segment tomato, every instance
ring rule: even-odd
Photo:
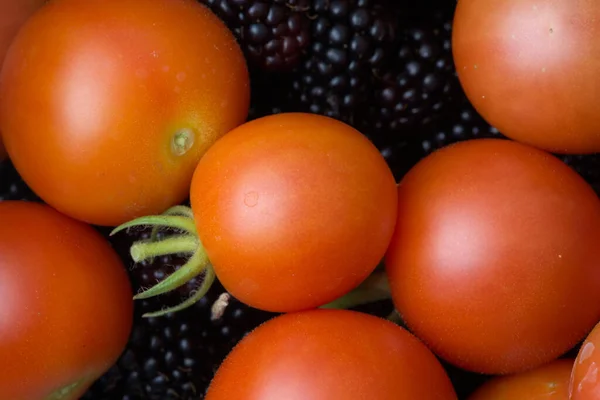
[[[384,255],[394,230],[397,208],[397,194],[395,180],[383,157],[369,140],[348,125],[327,117],[300,113],[291,113],[270,116],[247,123],[230,132],[213,145],[198,164],[191,186],[191,202],[199,237],[221,283],[235,297],[249,305],[265,310],[287,312],[318,307],[335,299],[357,286],[373,271]]]
[[[459,79],[469,99],[484,118],[508,137],[554,152],[565,153],[590,153],[600,151],[600,115],[596,109],[600,99],[600,43],[597,39],[600,17],[600,2],[595,0],[458,0],[453,27],[453,55]]]
[[[248,73],[243,55],[232,34],[216,16],[194,0],[53,0],[32,17],[18,34],[7,56],[0,82],[0,128],[9,155],[27,184],[46,202],[67,215],[93,224],[113,226],[142,215],[161,212],[187,198],[192,175],[200,157],[216,139],[245,120],[248,111],[249,97]]]
[[[548,364],[544,365],[533,370],[518,374],[494,378],[487,382],[468,398],[471,400],[502,400],[511,399],[520,400],[545,399],[568,400],[568,395],[569,379],[573,365],[573,359],[561,359]]]
[[[570,381],[569,394],[569,400],[595,400],[600,399],[600,380],[598,376],[600,363],[600,354],[597,350],[600,345],[600,322],[588,336],[581,347],[575,361]]]
[[[132,293],[126,272],[119,258],[104,238],[91,227],[61,214],[45,205],[23,202],[0,202],[0,292],[2,296],[0,309],[0,398],[19,400],[55,399],[68,400],[79,398],[91,384],[114,364],[126,344],[132,325]]]
[[[218,370],[207,392],[206,400],[248,400],[252,399],[321,400],[341,399],[356,400],[392,400],[400,399],[444,400],[457,398],[451,383],[440,363],[426,347],[406,330],[390,322],[373,316],[352,311],[332,310],[313,310],[279,316],[267,322],[245,337],[227,357]]]
[[[7,51],[15,36],[22,25],[46,0],[0,0],[0,10],[3,10],[0,14],[0,70]],[[0,139],[0,161],[6,157],[6,152]]]
[[[592,189],[579,175],[558,159],[540,150],[508,140],[491,139],[469,141],[447,147],[422,160],[405,177],[399,185],[399,205],[397,229],[385,260],[394,303],[410,329],[429,345],[434,352],[454,365],[476,372],[491,374],[505,374],[530,369],[553,360],[580,341],[600,318],[600,247],[597,242],[600,234],[600,201]]]

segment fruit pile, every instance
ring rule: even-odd
[[[411,0],[35,0],[0,0],[0,400],[245,400],[268,399],[489,400],[548,398],[578,400],[599,400],[600,329],[600,116],[595,109],[600,99],[600,3],[590,0]]]

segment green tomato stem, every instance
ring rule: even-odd
[[[199,248],[188,260],[182,267],[154,286],[134,296],[134,300],[145,299],[166,293],[182,286],[208,268],[212,269],[209,265],[209,261],[203,249]],[[163,241],[154,244],[159,244],[168,240],[167,238]]]
[[[216,278],[214,271],[212,267],[208,267],[205,274],[204,279],[199,289],[192,295],[186,300],[176,306],[168,308],[158,311],[144,314],[143,317],[147,318],[163,316],[167,314],[177,312],[187,308],[193,305],[206,295]]]
[[[141,226],[158,226],[164,228],[168,228],[182,231],[193,235],[197,235],[195,224],[192,218],[182,216],[162,215],[157,216],[147,216],[135,219],[125,223],[115,228],[110,234],[111,236],[121,231],[131,228]]]
[[[401,317],[397,310],[394,309],[387,317],[386,319],[398,325],[403,326],[404,322]]]
[[[178,205],[173,207],[171,207],[161,215],[168,216],[180,216],[189,218],[193,220],[193,213],[190,207],[182,206],[182,205]],[[160,226],[153,226],[150,238],[151,241],[156,241],[158,233],[160,229]]]
[[[134,296],[134,300],[144,299],[164,294],[180,287],[204,272],[204,278],[198,290],[186,300],[176,306],[145,314],[144,317],[156,317],[179,311],[191,306],[206,295],[216,278],[215,273],[197,233],[191,208],[184,206],[176,206],[169,209],[160,215],[141,217],[115,228],[111,235],[126,229],[137,227],[152,227],[150,240],[142,240],[134,243],[130,249],[132,259],[137,262],[171,254],[186,254],[190,256],[184,265],[166,278],[150,288]],[[162,228],[170,229],[179,232],[158,241],[158,232]]]
[[[75,382],[71,384],[65,386],[55,391],[49,395],[44,398],[44,400],[74,400],[74,395],[82,390],[82,385],[88,380],[84,379],[80,380]]]
[[[139,262],[168,254],[192,254],[196,252],[199,247],[199,242],[197,237],[187,234],[172,236],[160,241],[140,241],[133,244],[130,249],[130,255],[135,262]]]
[[[366,304],[389,299],[391,298],[391,293],[388,280],[385,271],[376,271],[371,275],[356,288],[347,294],[321,307],[327,309],[347,309]]]

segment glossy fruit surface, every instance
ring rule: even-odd
[[[397,227],[386,261],[394,302],[410,329],[428,344],[433,351],[451,363],[468,370],[491,374],[507,374],[533,368],[553,360],[582,340],[600,318],[600,247],[596,241],[600,232],[600,201],[589,185],[577,174],[558,159],[542,151],[515,142],[498,139],[481,139],[462,142],[445,148],[425,158],[410,171],[399,185],[399,206]]]
[[[573,359],[561,359],[551,363],[523,373],[495,378],[487,382],[474,393],[468,400],[506,400],[510,399],[519,400],[534,400],[538,399],[551,400],[568,400],[569,379],[573,365]]]
[[[600,116],[595,107],[600,101],[600,43],[597,39],[600,26],[600,2],[593,0],[459,0],[454,20],[453,51],[458,76],[470,100],[485,119],[508,137],[554,152],[566,153],[600,152]]]
[[[67,217],[44,205],[18,201],[0,202],[0,292],[3,298],[0,307],[0,398],[24,400],[50,399],[73,400],[82,395],[89,385],[110,368],[125,347],[132,324],[132,293],[123,264],[105,239],[91,227]],[[62,398],[56,394],[65,391]]]
[[[600,381],[599,377],[600,359],[600,353],[598,349],[600,345],[600,324],[598,324],[587,337],[580,349],[573,368],[569,390],[570,400],[595,400],[600,399]]]
[[[244,338],[229,355],[219,369],[208,390],[206,400],[263,400],[270,399],[303,400],[307,399],[316,400],[347,399],[352,400],[395,400],[400,399],[453,400],[457,398],[451,383],[440,363],[426,347],[406,330],[380,318],[352,311],[330,310],[314,310],[298,313],[287,314],[268,321]]]
[[[330,118],[311,114],[295,113],[270,116],[249,122],[232,131],[218,141],[200,161],[192,182],[191,197],[198,233],[219,280],[232,295],[248,305],[268,311],[288,312],[317,307],[333,300],[354,288],[371,273],[383,257],[394,230],[397,206],[397,193],[395,180],[384,159],[372,143],[357,131],[345,124]]]
[[[2,67],[6,53],[15,36],[22,25],[35,11],[41,7],[45,0],[0,0],[0,69]],[[6,157],[6,152],[0,137],[0,161]]]
[[[248,74],[243,56],[233,36],[222,22],[205,7],[192,0],[93,0],[87,1],[53,0],[27,22],[17,37],[8,55],[0,80],[0,127],[7,150],[17,169],[31,188],[46,202],[65,214],[90,223],[113,226],[139,216],[160,212],[186,199],[195,166],[206,149],[219,137],[245,120],[248,111],[249,93]]]

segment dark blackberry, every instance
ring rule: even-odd
[[[298,64],[310,41],[310,35],[309,0],[199,0],[208,6],[226,23],[236,36],[251,66],[270,71],[290,70]]]
[[[424,126],[442,115],[451,103],[459,85],[454,68],[451,47],[451,30],[453,13],[440,11],[433,14],[430,9],[427,14],[433,16],[425,20],[418,18],[408,21],[404,18],[397,45],[395,61],[383,70],[375,79],[373,89],[373,99],[369,104],[366,116],[361,118],[365,126],[362,130],[369,131],[373,135],[389,134],[400,135],[415,135],[420,133]]]
[[[312,23],[312,42],[306,58],[297,69],[293,80],[294,96],[299,102],[302,110],[332,117],[353,125],[355,113],[367,103],[375,72],[384,66],[389,58],[393,56],[392,45],[396,37],[397,21],[381,1],[369,0],[313,0],[314,19]]]
[[[198,400],[204,398],[204,394],[218,366],[233,347],[245,334],[274,315],[247,307],[233,298],[220,318],[212,320],[212,305],[225,290],[216,282],[207,295],[191,307],[173,314],[155,318],[141,318],[144,313],[158,310],[166,303],[178,303],[183,298],[187,298],[200,282],[192,281],[180,289],[160,297],[136,302],[134,326],[127,348],[115,366],[92,386],[83,400]],[[133,288],[148,287],[181,266],[183,260],[167,257],[130,269]],[[130,265],[127,253],[132,241],[148,237],[148,230],[116,235],[112,238],[115,248]]]
[[[461,103],[462,106],[450,112],[442,119],[433,123],[427,127],[427,132],[421,142],[423,151],[427,154],[453,143],[470,139],[485,138],[505,138],[498,130],[487,123],[470,104],[465,98]]]
[[[23,181],[9,160],[0,162],[0,201],[5,200],[18,200],[39,201],[39,199],[27,185]]]
[[[559,155],[560,158],[568,165],[581,175],[594,189],[598,193],[600,193],[600,154],[591,154],[589,155]]]
[[[93,400],[130,400],[134,399],[155,400],[194,400],[203,399],[207,388],[219,365],[236,343],[255,326],[267,319],[267,315],[247,308],[236,301],[232,301],[222,318],[215,321],[210,320],[211,306],[218,296],[218,289],[215,285],[215,290],[189,309],[163,317],[142,319],[141,313],[155,310],[159,302],[143,300],[138,306],[135,325],[127,348],[116,365],[91,388],[84,399]]]
[[[419,141],[413,140],[390,140],[382,142],[375,140],[374,143],[380,151],[394,175],[397,182],[399,182],[402,178],[419,160],[425,156],[425,152],[421,146]]]
[[[267,74],[255,71],[251,77],[251,103],[248,118],[248,120],[252,120],[266,116],[284,112],[297,111],[294,107],[290,97],[290,91],[291,87],[286,75],[275,74],[271,73]]]

